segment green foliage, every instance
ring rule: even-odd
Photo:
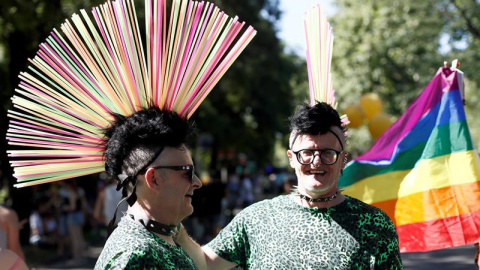
[[[49,33],[54,28],[59,28],[61,23],[67,18],[81,9],[100,4],[104,0],[86,0],[82,1],[68,0],[2,0],[0,3],[0,82],[0,133],[2,137],[0,148],[0,184],[9,189],[9,194],[15,198],[27,190],[12,190],[14,181],[12,174],[12,170],[8,164],[6,153],[7,146],[5,138],[8,123],[6,110],[12,107],[10,99],[13,95],[14,90],[19,81],[17,77],[20,72],[26,70],[27,64],[27,58],[33,58],[38,48],[38,45],[45,40]],[[0,193],[1,198],[5,193]]]
[[[47,1],[33,0],[4,0],[0,2],[0,80],[3,82],[0,85],[0,98],[3,108],[7,108],[11,107],[10,98],[13,94],[13,90],[18,83],[17,75],[22,71],[26,71],[27,59],[34,56],[39,44],[43,42],[53,28],[59,28],[61,23],[67,18],[81,9],[100,4],[105,1],[99,0],[88,0],[84,1],[66,0],[51,0]]]
[[[296,56],[284,54],[282,45],[276,34],[275,24],[280,15],[276,1],[265,1],[253,0],[251,1],[215,1],[224,8],[229,15],[238,15],[240,20],[252,25],[257,31],[257,35],[238,59],[227,72],[193,117],[197,121],[198,127],[202,131],[211,133],[214,139],[212,147],[212,153],[215,157],[217,150],[226,151],[231,149],[238,153],[244,153],[261,166],[267,163],[271,163],[274,150],[275,134],[279,132],[283,134],[288,133],[287,119],[295,104],[293,97],[292,84],[299,84],[298,79],[305,80],[295,75],[304,64]],[[212,157],[214,167],[216,163],[216,158]]]
[[[447,43],[452,49],[448,54],[449,59],[458,58],[461,63],[461,68],[465,73],[465,88],[466,108],[467,118],[474,143],[476,143],[477,149],[480,148],[480,119],[478,116],[480,96],[480,73],[476,71],[480,70],[480,52],[478,49],[480,46],[480,2],[473,0],[450,0],[444,2],[444,16],[446,18],[445,31],[451,36]]]

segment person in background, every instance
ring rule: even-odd
[[[19,236],[19,232],[21,228],[18,217],[17,213],[13,210],[6,207],[0,205],[0,248],[8,249],[16,253],[20,258],[25,259],[25,258],[20,242]]]
[[[9,249],[0,248],[0,270],[27,270],[29,269],[24,260],[16,253]]]
[[[283,189],[282,195],[286,195],[291,193],[295,188],[297,185],[297,180],[295,175],[287,175],[284,180]]]
[[[202,248],[191,239],[182,228],[176,241],[186,250],[195,261],[199,269],[229,269],[237,265],[245,269],[403,269],[399,250],[398,237],[394,224],[384,212],[377,208],[345,195],[337,185],[347,160],[345,129],[342,125],[338,112],[326,103],[320,102],[313,106],[307,103],[301,104],[290,120],[291,130],[287,155],[291,166],[295,171],[298,181],[298,187],[289,194],[256,203],[244,209],[220,232],[218,236]]]
[[[61,186],[58,192],[61,199],[60,210],[62,214],[60,220],[61,234],[64,236],[68,235],[72,257],[72,263],[83,259],[84,250],[87,246],[83,233],[83,226],[85,222],[85,213],[89,211],[90,208],[85,197],[85,192],[80,186],[79,188],[75,179],[70,180],[62,181],[59,182]]]
[[[225,195],[225,191],[226,185],[221,181],[219,172],[212,172],[210,182],[205,186],[202,189],[205,195],[205,216],[206,224],[205,243],[213,239],[223,227],[224,217],[224,213],[226,206],[226,201],[224,201]]]
[[[250,174],[244,172],[242,175],[240,183],[239,197],[241,209],[247,207],[253,203],[254,199],[254,194],[253,185]]]
[[[104,226],[107,227],[109,222],[113,217],[116,208],[118,204],[122,198],[122,194],[116,190],[116,184],[114,179],[108,177],[107,181],[107,185],[102,189],[100,191],[95,202],[93,214],[94,218]],[[122,213],[127,210],[127,204],[125,203],[120,204],[118,210]],[[122,215],[117,215],[113,225],[117,227],[118,221],[119,222]]]
[[[61,243],[58,232],[58,225],[57,221],[55,217],[54,198],[48,198],[46,194],[41,196],[37,199],[35,203],[35,207],[34,211],[30,215],[29,219],[30,229],[30,237],[29,241],[31,245],[42,247],[48,247],[46,248],[54,247],[58,245],[58,255],[60,256],[62,253],[63,247],[60,247]]]

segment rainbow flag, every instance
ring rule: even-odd
[[[411,252],[428,251],[480,242],[480,166],[478,154],[474,147],[467,123],[463,106],[463,73],[459,70],[443,67],[436,74],[427,86],[393,125],[384,132],[367,152],[349,162],[339,182],[339,186],[344,187],[346,194],[383,209],[390,217],[396,226],[399,237],[401,252]]]

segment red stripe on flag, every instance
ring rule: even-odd
[[[397,231],[399,236],[400,248],[400,252],[420,252],[440,249],[471,244],[478,242],[480,242],[480,213],[477,212],[458,216],[431,221],[400,226],[397,227]]]

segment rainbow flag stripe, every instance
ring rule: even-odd
[[[346,167],[339,183],[345,190],[345,194],[358,198],[385,211],[395,224],[398,232],[401,252],[411,252],[428,251],[480,242],[480,164],[478,155],[471,138],[462,102],[463,74],[458,70],[447,68],[440,68],[437,73],[420,95],[412,102],[403,115],[382,134],[369,150],[349,163]]]

